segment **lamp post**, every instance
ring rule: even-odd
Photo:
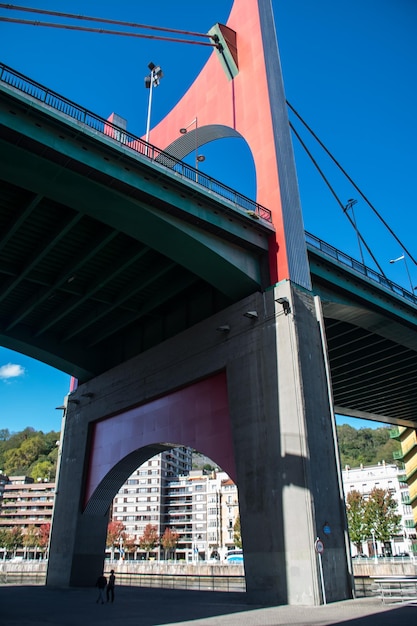
[[[163,75],[162,68],[158,66],[151,62],[147,65],[150,70],[150,74],[145,77],[145,88],[149,89],[148,110],[147,114],[146,135],[146,143],[148,144],[149,142],[150,123],[151,117],[152,100],[153,88],[158,86]],[[146,146],[146,155],[148,155],[148,145]]]
[[[195,125],[195,169],[198,170],[198,166],[199,162],[203,162],[205,159],[204,155],[198,155],[198,119],[196,116],[188,125],[184,127],[179,129],[180,134],[187,134],[188,130],[190,126]],[[197,178],[198,180],[198,173]]]
[[[392,259],[389,261],[391,265],[399,261],[403,260],[407,274],[410,285],[411,292],[413,295],[415,289],[412,282],[411,277],[406,259],[405,254],[402,254],[401,256],[395,259]]]
[[[371,531],[373,541],[374,557],[375,563],[379,562],[377,561],[378,557],[377,556],[377,548],[375,536],[375,531],[373,528]]]

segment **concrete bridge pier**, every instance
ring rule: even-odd
[[[284,281],[263,294],[256,293],[177,336],[83,385],[70,397],[65,426],[47,580],[48,585],[93,585],[103,564],[108,508],[119,487],[138,465],[161,449],[164,444],[189,445],[208,455],[235,479],[238,486],[248,601],[263,604],[319,605],[324,601],[323,588],[327,602],[352,598],[352,580],[346,549],[347,534],[343,498],[338,477],[335,443],[320,331],[314,300],[311,294]],[[324,542],[324,552],[321,556],[323,578],[315,543],[318,536]],[[107,427],[109,432],[108,445],[96,444]],[[118,436],[128,426],[129,446]],[[223,392],[227,402],[214,402]],[[87,507],[85,498],[88,479],[90,483]],[[229,330],[218,331],[221,326],[228,326]]]

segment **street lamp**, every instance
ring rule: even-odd
[[[405,254],[402,254],[401,256],[395,259],[392,259],[389,261],[391,265],[399,261],[403,260],[407,274],[410,285],[412,295],[414,293],[415,287],[413,287],[413,283],[412,282],[411,277],[406,259]]]
[[[190,126],[195,125],[195,169],[198,170],[198,164],[199,162],[203,162],[205,159],[204,155],[199,155],[198,152],[198,119],[196,116],[187,126],[179,129],[180,134],[187,134],[188,130]]]
[[[377,552],[377,548],[375,536],[375,531],[373,528],[371,531],[373,541],[374,557],[375,563],[379,562],[378,561]]]
[[[150,123],[151,116],[152,98],[153,88],[158,86],[163,75],[161,67],[154,64],[151,62],[147,65],[150,70],[150,74],[145,77],[145,88],[149,89],[148,111],[147,114],[146,137],[146,143],[150,142],[149,141]],[[148,153],[148,146],[147,144],[146,149],[146,156]]]

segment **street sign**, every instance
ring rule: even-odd
[[[323,542],[319,539],[317,539],[315,543],[315,549],[318,554],[322,554],[324,551],[324,546]]]

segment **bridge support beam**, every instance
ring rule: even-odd
[[[47,581],[48,585],[93,585],[103,564],[106,516],[83,512],[83,485],[92,466],[107,459],[91,459],[88,425],[150,401],[221,371],[226,373],[228,407],[221,419],[230,420],[232,446],[236,471],[234,477],[238,486],[248,601],[263,604],[319,605],[323,602],[323,584],[327,602],[352,598],[352,577],[346,550],[347,536],[343,498],[338,477],[337,459],[321,339],[313,297],[285,281],[263,294],[257,293],[159,346],[80,387],[72,396],[79,404],[69,404],[56,502]],[[315,548],[317,536],[324,541],[322,557],[323,581]],[[188,419],[181,432],[198,431],[198,426]],[[193,447],[204,451],[204,438],[192,438]],[[186,446],[192,440],[184,433],[184,440],[175,443]],[[231,327],[228,332],[216,330],[225,325]],[[244,314],[250,311],[258,313],[249,318]]]

